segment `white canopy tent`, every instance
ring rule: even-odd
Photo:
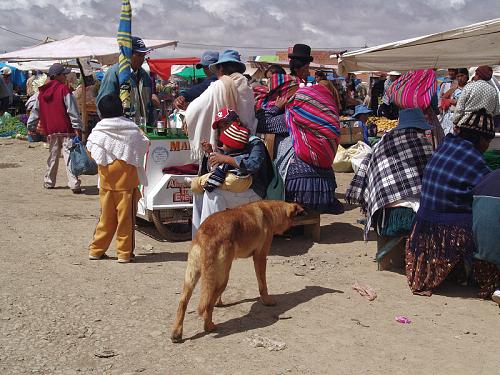
[[[97,37],[82,35],[77,35],[66,39],[46,43],[0,55],[0,60],[14,62],[23,61],[46,60],[69,60],[77,58],[89,58],[98,60],[102,65],[111,65],[118,61],[119,50],[116,38],[102,37]],[[144,41],[147,47],[153,49],[177,45],[177,41],[144,39]]]
[[[95,37],[83,35],[77,35],[69,38],[57,41],[49,42],[24,49],[0,55],[0,61],[18,62],[39,61],[49,60],[56,61],[60,61],[76,59],[87,59],[90,65],[90,59],[94,59],[103,65],[110,65],[118,62],[119,48],[116,38],[102,37]],[[144,42],[148,48],[155,49],[168,46],[177,45],[177,41],[161,40],[153,40],[145,39]],[[88,122],[85,90],[83,90],[81,104],[84,127],[86,129]]]
[[[482,65],[500,65],[500,18],[499,18],[456,29],[372,47],[346,53],[339,58],[339,73],[344,74],[355,71],[388,71],[392,70],[403,71],[428,68],[468,67]]]

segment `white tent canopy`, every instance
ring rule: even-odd
[[[498,18],[443,32],[372,47],[343,54],[339,60],[339,70],[341,74],[354,71],[388,71],[393,70],[404,71],[417,69],[430,68],[466,67],[482,65],[500,65],[500,18]]]
[[[96,59],[102,64],[112,64],[116,62],[119,54],[118,44],[116,38],[102,37],[97,37],[82,35],[77,35],[66,39],[39,45],[0,55],[0,60],[11,61],[56,60],[68,60],[78,58],[89,58]],[[167,46],[176,45],[177,41],[161,40],[153,40],[145,39],[144,41],[147,47],[155,49]]]

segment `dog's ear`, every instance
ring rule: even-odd
[[[289,218],[293,218],[305,212],[305,211],[300,205],[296,203],[293,203],[289,205],[287,212]]]

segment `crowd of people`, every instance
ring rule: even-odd
[[[436,143],[430,134],[438,130],[421,108],[399,108],[382,94],[402,76],[400,72],[390,72],[384,84],[372,86],[371,95],[382,99],[375,110],[399,121],[397,127],[384,135],[362,162],[346,192],[346,202],[359,204],[366,217],[365,240],[373,227],[378,237],[404,241],[406,274],[411,292],[429,296],[447,278],[478,285],[482,298],[491,298],[500,303],[500,244],[499,174],[488,167],[482,155],[495,135],[494,117],[500,113],[498,91],[491,83],[492,67],[479,66],[469,83],[468,69],[451,69],[437,96],[440,123],[446,136]],[[199,178],[193,179],[193,236],[207,217],[217,212],[262,199],[278,198],[299,204],[309,212],[342,214],[345,208],[335,195],[337,186],[332,166],[340,141],[340,112],[343,104],[337,88],[324,74],[316,74],[314,84],[310,79],[311,47],[297,43],[289,55],[289,74],[280,66],[272,64],[266,72],[267,85],[250,85],[239,53],[235,50],[207,51],[202,55],[199,67],[204,69],[207,78],[175,98],[174,105],[185,112],[192,159],[199,164]],[[148,49],[140,38],[133,37],[131,90],[132,120],[125,119],[119,98],[118,64],[110,67],[104,76],[96,101],[101,120],[88,138],[87,148],[99,167],[101,216],[89,251],[89,258],[96,261],[103,258],[116,231],[119,263],[129,263],[134,257],[134,228],[131,216],[138,198],[137,184],[147,184],[141,162],[148,141],[135,124],[152,121],[154,102],[151,77],[141,68]],[[40,131],[47,136],[50,149],[44,187],[49,189],[55,186],[58,160],[61,151],[65,161],[74,137],[80,137],[82,126],[75,99],[65,84],[68,72],[61,64],[53,64],[48,73],[48,81],[40,87],[27,124],[30,131]],[[363,139],[368,143],[367,116],[374,112],[369,99],[366,106],[357,101],[353,117],[363,124]],[[378,249],[377,260],[382,259],[396,250],[395,241],[389,241]],[[68,171],[68,184],[75,194],[81,192],[79,178]],[[268,149],[262,138],[271,134],[272,146]]]

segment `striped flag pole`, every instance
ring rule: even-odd
[[[131,109],[130,88],[131,65],[130,61],[132,56],[132,36],[131,32],[132,26],[132,11],[130,3],[130,0],[123,0],[122,3],[120,18],[117,37],[120,52],[119,59],[119,74],[120,94],[120,98],[122,102],[125,116],[132,117]]]

